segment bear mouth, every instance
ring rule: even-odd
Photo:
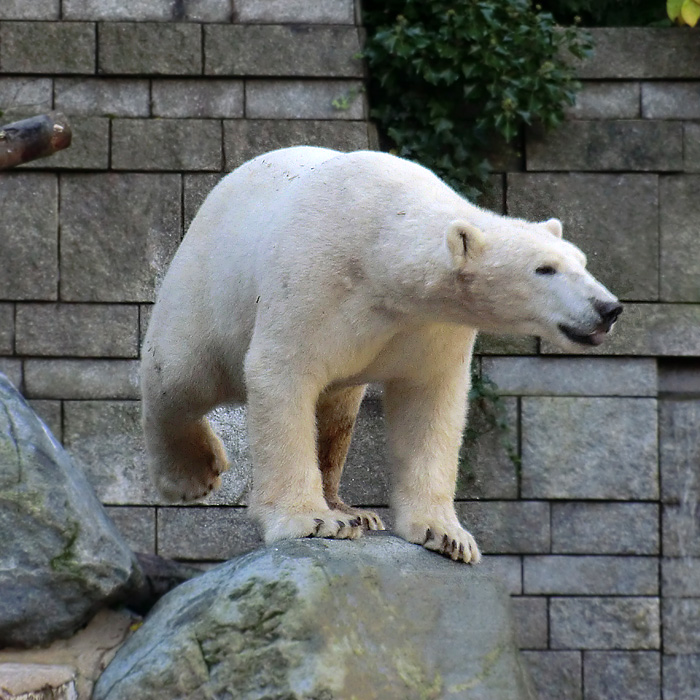
[[[568,339],[577,344],[589,346],[599,346],[604,340],[612,325],[605,325],[599,327],[591,333],[585,334],[580,333],[571,327],[559,323],[558,328]]]

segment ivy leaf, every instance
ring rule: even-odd
[[[676,21],[679,17],[681,13],[681,9],[683,5],[685,0],[667,0],[667,4],[666,7],[668,16],[672,21]]]
[[[696,4],[693,0],[685,0],[681,9],[681,15],[686,24],[694,28],[700,18],[700,5]]]

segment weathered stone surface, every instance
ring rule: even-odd
[[[95,25],[90,23],[35,22],[0,22],[0,72],[7,73],[66,74],[91,74],[95,72],[96,48]]]
[[[686,359],[670,359],[658,361],[659,384],[658,389],[660,397],[668,401],[680,399],[684,400],[700,398],[700,361],[694,357]]]
[[[635,82],[584,82],[581,90],[576,95],[575,105],[565,108],[566,115],[570,119],[591,120],[596,119],[634,119],[640,117],[640,84]]]
[[[16,350],[19,355],[135,358],[138,354],[138,308],[128,305],[78,304],[19,304],[16,313]]]
[[[529,556],[524,560],[524,590],[525,594],[580,595],[659,595],[658,577],[658,560],[654,557],[570,556]]]
[[[700,400],[676,401],[660,401],[659,408],[659,453],[661,476],[662,497],[665,502],[684,504],[690,507],[700,501],[700,477],[697,466],[700,462],[700,447],[697,428],[700,423]]]
[[[2,215],[0,219],[0,298],[24,300],[32,299],[49,300],[57,298],[58,284],[58,189],[56,176],[51,174],[7,173],[0,178],[0,200],[2,204]],[[41,206],[26,206],[26,201],[41,202]]]
[[[0,452],[3,456],[0,460],[0,538],[6,544],[0,553],[0,645],[25,646],[45,644],[58,637],[69,635],[88,620],[100,606],[119,597],[139,581],[140,571],[131,552],[107,516],[81,472],[34,414],[19,394],[4,378],[0,376]]]
[[[159,508],[157,538],[159,555],[170,559],[216,561],[227,560],[252,550],[262,545],[262,538],[258,529],[248,515],[246,508],[179,507]]]
[[[243,116],[244,105],[243,96],[243,82],[239,80],[215,79],[206,80],[155,80],[152,84],[153,115],[157,117],[182,118],[239,118]]]
[[[58,19],[60,15],[60,0],[33,0],[31,3],[26,0],[3,0],[0,10],[0,19],[7,20],[47,20]]]
[[[8,358],[0,358],[0,373],[4,374],[13,386],[20,387],[22,382],[22,363],[20,359]]]
[[[215,186],[223,178],[223,173],[194,173],[183,175],[183,182],[184,230],[188,229],[199,208],[207,196]]]
[[[12,354],[14,346],[14,305],[10,303],[0,303],[0,354]]]
[[[700,558],[687,556],[680,558],[662,558],[662,591],[665,598],[678,597],[678,598],[693,597],[700,598]]]
[[[105,510],[129,546],[134,552],[150,554],[156,554],[156,511],[154,507],[130,506],[107,506]]]
[[[515,555],[493,555],[488,557],[488,565],[489,569],[505,588],[509,594],[517,596],[522,594],[522,557]]]
[[[366,118],[366,100],[361,82],[353,80],[331,80],[315,81],[293,80],[248,80],[246,84],[246,117],[252,119],[314,119],[359,120]]]
[[[540,700],[582,700],[581,677],[581,652],[557,651],[524,651],[523,658],[530,671]]]
[[[363,77],[362,61],[357,57],[361,49],[358,30],[350,26],[239,25],[220,25],[208,25],[204,30],[205,62],[205,73],[209,75],[315,77]]]
[[[564,226],[564,236],[580,247],[588,257],[588,269],[622,299],[647,300],[658,300],[658,240],[658,177],[654,175],[630,174],[618,175],[596,174],[516,174],[508,174],[508,214],[534,220],[544,220],[550,217],[560,218]],[[627,319],[625,315],[619,325],[626,325]]]
[[[61,444],[63,440],[61,402],[57,400],[48,400],[35,399],[26,401],[37,415],[46,425]]]
[[[641,99],[642,117],[649,119],[700,119],[700,82],[684,82],[680,83],[666,82],[643,83],[641,87]]]
[[[654,555],[660,553],[659,522],[659,506],[654,503],[552,503],[552,551],[556,553],[581,554],[605,554]]]
[[[676,32],[673,28],[626,27],[624,28],[595,28],[590,30],[595,46],[593,56],[577,64],[577,73],[580,78],[590,79],[613,78],[642,79],[655,78],[697,78],[697,66],[700,59],[700,50],[693,34]]]
[[[526,142],[526,162],[528,171],[550,170],[555,171],[666,171],[681,170],[683,161],[683,139],[682,124],[673,122],[642,120],[580,120],[573,122],[566,122],[557,128],[544,134],[536,130],[529,130]]]
[[[374,697],[407,699],[468,694],[475,698],[516,700],[535,697],[514,650],[513,635],[503,594],[489,577],[485,567],[467,571],[422,549],[380,534],[355,541],[287,541],[230,562],[180,586],[164,598],[142,626],[122,648],[96,685],[94,700],[173,698],[174,692],[192,697],[197,693],[219,695],[234,688],[241,698],[284,696],[290,700],[305,697]],[[454,615],[451,601],[457,598],[468,605],[473,621],[467,626]]]
[[[180,240],[181,181],[179,175],[157,174],[104,174],[71,175],[63,178],[61,190],[61,296],[66,301],[153,301],[156,285],[163,276]]]
[[[550,599],[550,647],[556,649],[660,649],[660,622],[659,599],[647,597],[560,597]]]
[[[75,682],[75,670],[69,666],[64,666],[53,664],[34,664],[0,663],[0,694],[3,699],[12,700],[16,698],[22,700],[78,700]]]
[[[624,314],[614,331],[600,347],[567,352],[567,354],[623,355],[644,356],[697,356],[697,349],[700,345],[700,304],[646,304],[626,303]],[[542,353],[558,353],[563,352],[550,343],[542,342]]]
[[[700,655],[665,655],[663,659],[663,700],[695,700],[700,682]]]
[[[153,308],[153,304],[149,303],[139,304],[139,348],[143,347],[143,344]]]
[[[184,0],[178,3],[171,0],[63,0],[63,18],[69,20],[101,20],[170,21],[188,20],[202,22],[228,22],[231,18],[231,7],[230,0]]]
[[[664,598],[663,603],[663,634],[664,652],[670,654],[700,654],[700,599],[680,598]]]
[[[522,495],[529,498],[638,499],[654,499],[658,497],[657,423],[657,401],[652,399],[542,397],[522,399]]]
[[[168,170],[172,171],[193,170],[221,171],[222,165],[222,131],[220,121],[211,119],[114,119],[112,126],[112,167],[116,170]]]
[[[248,23],[275,24],[279,23],[290,24],[294,23],[315,24],[354,24],[355,20],[354,0],[234,0],[234,13],[236,21],[242,23]]]
[[[550,552],[550,504],[543,502],[513,501],[473,501],[456,503],[457,512],[463,524],[475,537],[482,551],[491,554],[511,553],[536,554]]]
[[[526,357],[510,358],[482,358],[482,369],[497,385],[501,395],[557,396],[657,396],[657,376],[656,363],[653,359],[570,358]]]
[[[531,337],[521,337],[497,335],[481,333],[477,336],[474,353],[478,355],[534,355],[538,353],[538,342],[537,338]]]
[[[697,501],[690,499],[682,501],[680,505],[664,505],[662,513],[662,551],[665,557],[700,557],[700,512]]]
[[[662,301],[700,302],[700,263],[697,256],[689,255],[688,251],[692,250],[697,234],[697,230],[693,223],[700,217],[700,203],[695,195],[700,185],[700,175],[681,175],[661,178],[660,183],[660,288]]]
[[[684,128],[684,172],[700,172],[700,124],[696,123],[685,123]]]
[[[586,651],[584,655],[584,677],[585,699],[594,700],[661,700],[661,655],[657,652],[607,652]]]
[[[548,645],[548,616],[547,599],[543,597],[533,597],[520,596],[511,598],[516,629],[516,639],[520,649],[545,649]]]
[[[178,23],[149,23],[107,22],[100,25],[99,40],[99,72],[105,74],[197,75],[202,73],[201,33],[201,25]]]
[[[36,360],[30,359],[25,362],[25,393],[27,397],[36,398],[81,399],[136,399],[140,397],[139,388],[139,363],[135,360]]]
[[[51,78],[17,77],[1,77],[0,82],[0,102],[3,106],[2,124],[21,119],[31,114],[47,112],[52,109],[52,97],[53,87]]]
[[[354,121],[284,120],[246,120],[224,121],[224,146],[227,171],[235,168],[250,159],[270,150],[297,145],[308,145],[332,148],[343,151],[363,150],[369,147],[367,123]]]
[[[134,79],[58,78],[55,81],[55,108],[69,115],[140,117],[148,116],[150,112],[149,84],[147,80]]]

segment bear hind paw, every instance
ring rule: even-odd
[[[425,522],[421,523],[416,522],[411,524],[408,532],[399,532],[407,541],[421,545],[427,549],[434,551],[450,558],[455,561],[474,564],[478,563],[481,558],[481,553],[473,536],[458,524],[453,524],[446,526],[440,523]]]

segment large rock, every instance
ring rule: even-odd
[[[69,636],[100,608],[142,585],[142,574],[134,556],[111,522],[82,473],[7,379],[0,373],[0,646],[25,646],[44,645],[59,637]]]
[[[448,698],[478,700],[531,700],[534,695],[515,648],[507,596],[488,574],[488,566],[472,567],[458,564],[381,532],[353,541],[307,540],[285,541],[228,562],[180,586],[161,600],[143,625],[119,651],[97,683],[92,700],[168,700],[196,698],[234,698],[242,700],[374,700],[408,700]]]

